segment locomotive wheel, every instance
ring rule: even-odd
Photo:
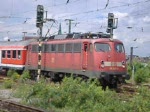
[[[100,78],[101,87],[102,85],[102,90],[104,90],[105,92],[107,85],[108,87],[107,81],[106,80],[102,78],[101,80]]]
[[[118,85],[118,83],[116,82],[112,84],[110,84],[108,85],[109,89],[117,89]]]

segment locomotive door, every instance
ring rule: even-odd
[[[87,69],[88,63],[88,49],[89,45],[86,41],[86,43],[83,43],[83,47],[82,56],[82,69]]]

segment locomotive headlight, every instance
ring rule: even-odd
[[[125,68],[125,61],[122,61],[122,67]]]
[[[104,66],[104,61],[102,59],[101,64],[102,69]]]

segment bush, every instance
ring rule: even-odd
[[[145,65],[139,63],[135,64],[135,82],[138,83],[147,82],[149,77],[150,71],[147,66],[143,66]]]
[[[16,82],[20,77],[20,75],[16,72],[15,71],[11,77],[12,80]]]
[[[133,66],[134,64],[134,76],[135,74],[134,79],[136,83],[139,83],[148,82],[148,81],[150,77],[150,67],[148,63],[148,65],[146,64],[141,63],[137,62],[134,62]],[[132,74],[132,69],[129,65],[128,67],[128,72],[131,76]]]
[[[131,78],[132,73],[132,69],[130,65],[127,65],[127,71]]]
[[[15,70],[14,69],[10,69],[9,71],[8,69],[7,76],[10,77],[15,73]]]
[[[21,81],[24,82],[28,79],[32,78],[31,77],[30,74],[28,70],[24,70],[26,71],[23,71],[23,73],[20,78]]]
[[[13,85],[13,81],[11,80],[5,80],[3,84],[4,86],[4,88],[9,89],[11,89]]]

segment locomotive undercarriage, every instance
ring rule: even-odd
[[[118,84],[125,83],[126,78],[128,80],[130,78],[129,75],[125,75],[119,74],[116,75],[112,74],[104,74],[106,75],[101,75],[99,79],[100,82],[102,86],[103,91],[104,89],[105,91],[107,86],[111,89],[116,89],[118,86]]]
[[[106,86],[107,87],[111,89],[116,89],[118,85],[118,84],[125,83],[125,80],[128,79],[129,79],[129,75],[125,74],[109,74],[107,73],[103,74],[101,73],[100,77],[98,79],[101,85],[103,90],[106,90]],[[41,76],[43,76],[50,79],[49,80],[49,81],[56,82],[61,82],[64,77],[69,77],[71,76],[75,78],[80,77],[82,80],[87,81],[89,78],[90,80],[90,78],[84,75],[78,74],[76,74],[61,72],[45,71],[42,71],[41,74]],[[37,76],[37,71],[35,70],[30,70],[30,72],[32,79],[36,80]],[[91,78],[94,79],[96,78]]]
[[[83,81],[87,81],[89,78],[87,76],[79,74],[68,73],[60,72],[46,71],[42,71],[41,74],[41,76],[44,76],[45,78],[49,78],[49,81],[56,82],[61,82],[62,81],[64,77],[71,77],[72,76],[74,78],[80,77]],[[30,70],[31,79],[34,80],[38,79],[37,78],[37,71],[35,70]]]

